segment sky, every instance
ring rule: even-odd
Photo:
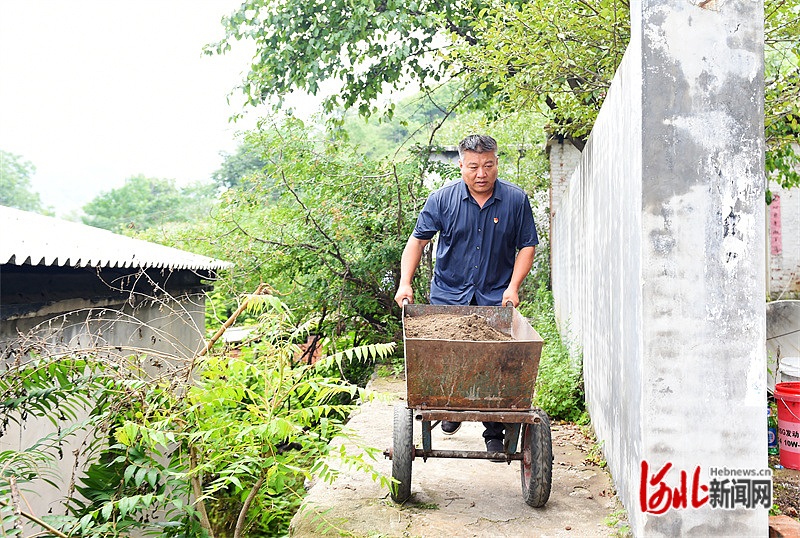
[[[224,32],[220,19],[234,10],[240,0],[0,0],[0,149],[19,156],[37,167],[30,186],[60,216],[69,216],[100,193],[122,186],[127,178],[138,175],[176,180],[178,186],[209,179],[222,162],[221,152],[236,151],[236,133],[254,122],[254,113],[241,123],[230,123],[230,115],[242,111],[241,105],[228,105],[228,98],[250,65],[247,46],[234,47],[232,55],[208,56],[202,53],[203,45],[222,39]]]

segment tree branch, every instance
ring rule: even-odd
[[[246,515],[252,503],[260,488],[263,484],[265,479],[263,472],[262,474],[252,488],[244,502],[238,516],[233,538],[241,538],[244,525],[246,521]]]
[[[190,480],[192,488],[196,498],[196,503],[198,511],[200,514],[201,525],[207,530],[211,538],[214,538],[214,534],[208,516],[203,499],[202,483],[199,472],[194,472],[197,468],[197,451],[196,447],[193,443],[190,447],[190,469],[192,472]]]
[[[244,311],[248,304],[251,297],[254,296],[269,294],[273,291],[266,283],[260,283],[254,293],[244,298],[235,312],[227,319],[216,333],[207,341],[202,350],[193,357],[190,365],[187,371],[187,381],[193,370],[197,359],[207,354],[216,342],[235,321],[240,314]]]
[[[13,505],[9,502],[1,498],[0,499],[0,505],[12,508],[16,515],[24,517],[39,526],[45,529],[50,533],[59,538],[69,538],[68,535],[61,532],[35,516],[19,509],[19,507]]]

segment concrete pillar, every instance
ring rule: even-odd
[[[762,1],[737,0],[668,1],[641,0],[641,23],[632,29],[641,32],[642,84],[642,311],[643,409],[642,454],[654,473],[668,462],[675,466],[670,481],[677,483],[677,471],[701,469],[701,478],[711,484],[711,468],[766,469],[766,397],[764,276],[763,7]],[[767,533],[767,510],[739,507],[732,510],[714,509],[708,503],[697,509],[671,510],[662,515],[647,514],[637,527],[646,535],[757,536]]]
[[[550,216],[554,215],[567,188],[568,180],[577,167],[580,162],[581,155],[581,151],[574,146],[571,142],[565,141],[563,137],[552,137],[547,140],[546,149],[549,163],[550,185]]]
[[[746,487],[762,477],[711,474],[726,471],[759,472],[767,469],[764,262],[765,236],[763,137],[763,5],[761,0],[636,1],[631,4],[631,42],[590,137],[552,222],[553,287],[557,316],[583,353],[587,403],[618,491],[636,536],[766,536],[768,501],[753,505],[716,503],[720,494],[733,496],[733,479]]]

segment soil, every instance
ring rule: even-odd
[[[404,329],[406,338],[459,340],[474,341],[510,341],[512,337],[494,328],[482,317],[476,314],[463,315],[449,314],[434,314],[419,316],[408,316],[404,318]]]
[[[797,519],[800,517],[800,470],[788,469],[779,465],[779,456],[769,456],[769,465],[773,470],[773,504],[777,506],[781,514]]]

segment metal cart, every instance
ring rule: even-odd
[[[508,462],[520,460],[522,495],[526,503],[534,508],[544,506],[549,498],[551,488],[553,455],[549,418],[542,409],[532,408],[531,404],[543,341],[523,316],[514,307],[448,306],[406,304],[403,311],[407,405],[397,404],[394,409],[393,445],[383,453],[392,460],[392,476],[398,483],[391,496],[395,502],[404,503],[411,495],[412,464],[416,459],[441,458],[483,459]],[[512,337],[510,341],[477,341],[410,338],[406,336],[406,318],[436,314],[479,315],[492,327]],[[434,450],[431,432],[442,420],[458,422],[501,422],[505,424],[504,452],[492,453],[481,451]],[[415,447],[413,439],[414,421],[422,423],[422,448]]]

